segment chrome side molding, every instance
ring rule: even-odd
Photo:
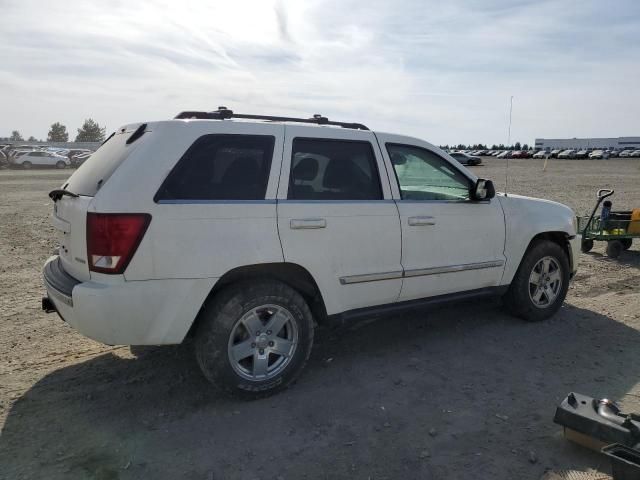
[[[403,276],[403,271],[394,271],[390,272],[367,274],[342,277],[339,279],[341,284],[343,285],[356,283],[360,283],[376,281],[397,279]]]
[[[342,285],[396,279],[458,272],[501,267],[505,264],[504,260],[497,260],[484,262],[437,267],[400,271],[366,274],[340,277],[339,280]]]
[[[505,262],[502,260],[495,260],[497,261],[492,261],[476,263],[455,265],[440,267],[436,267],[421,269],[406,270],[404,273],[404,277],[411,277],[431,275],[447,273],[460,272],[470,270],[474,270],[491,268],[495,268],[503,266]]]

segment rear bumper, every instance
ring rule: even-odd
[[[54,256],[47,261],[44,268],[44,281],[49,301],[43,301],[43,308],[52,304],[63,320],[82,334],[99,342],[111,345],[149,345],[181,343],[191,326],[216,279],[174,279],[135,281],[121,281],[110,284],[92,281],[80,282],[64,271],[58,256]]]
[[[73,307],[72,293],[75,286],[81,283],[66,272],[63,268],[59,256],[54,256],[48,260],[44,267],[43,274],[45,286],[49,294],[49,297],[53,297],[58,301],[63,303],[68,306]]]

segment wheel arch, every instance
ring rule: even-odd
[[[510,284],[512,280],[527,254],[538,241],[545,240],[555,243],[562,248],[567,258],[571,272],[574,268],[570,242],[568,241],[572,238],[567,232],[558,230],[550,230],[548,231],[540,232],[534,235],[531,238],[519,259],[517,266],[511,273],[508,278],[503,278],[503,284]]]
[[[269,279],[280,281],[302,294],[309,307],[317,324],[324,324],[328,318],[322,294],[315,280],[308,270],[298,264],[286,262],[278,263],[270,263],[246,265],[234,268],[225,273],[215,284],[205,299],[189,330],[187,337],[193,336],[199,322],[200,313],[208,302],[218,293],[233,284],[254,280]]]
[[[568,261],[571,269],[573,269],[572,261],[572,257],[570,249],[570,245],[569,241],[571,237],[566,232],[560,231],[549,231],[536,234],[530,241],[525,252],[525,256],[537,241],[542,240],[547,240],[557,244],[561,247],[567,256]]]

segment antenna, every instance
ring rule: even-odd
[[[513,96],[511,96],[510,99],[509,122],[508,130],[508,134],[507,149],[510,145],[511,128],[512,122],[512,118]],[[508,186],[508,177],[509,159],[510,155],[506,156],[505,180],[505,196],[507,196]]]

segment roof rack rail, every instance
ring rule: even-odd
[[[353,123],[330,121],[328,118],[318,114],[314,114],[312,118],[303,119],[305,118],[286,117],[245,114],[237,114],[223,106],[219,106],[218,110],[210,112],[194,111],[184,111],[178,114],[174,119],[212,119],[221,120],[233,118],[252,119],[258,120],[275,121],[303,123],[311,123],[321,125],[328,125],[339,126],[343,128],[365,130],[369,130],[368,126],[358,123]]]

